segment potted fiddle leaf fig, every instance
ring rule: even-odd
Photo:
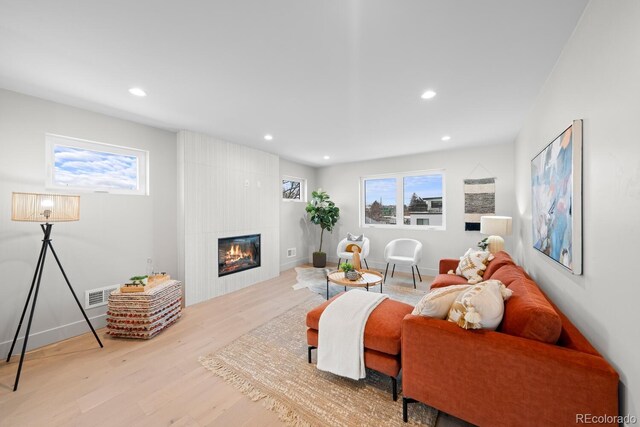
[[[312,192],[312,197],[305,209],[308,215],[309,221],[320,226],[321,230],[319,250],[313,253],[313,266],[317,268],[324,268],[326,265],[326,253],[322,252],[323,238],[323,234],[325,230],[331,232],[339,218],[339,208],[335,206],[335,203],[330,200],[330,196],[324,191],[320,189]]]

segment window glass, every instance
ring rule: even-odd
[[[65,189],[80,190],[126,194],[147,194],[147,152],[135,149],[115,146],[55,135],[47,135],[46,139],[48,164],[47,169],[47,187],[59,189]]]
[[[282,199],[285,201],[306,201],[306,180],[301,178],[287,177],[282,177]]]
[[[282,180],[282,199],[291,199],[300,200],[301,196],[301,184],[299,181],[289,180]]]
[[[396,194],[397,184],[395,178],[385,178],[381,179],[368,179],[364,181],[365,207],[365,224],[396,224]]]
[[[443,186],[442,174],[430,174],[424,175],[405,176],[403,179],[404,225],[413,225],[442,226]]]
[[[383,227],[445,229],[445,186],[444,173],[440,171],[422,171],[390,174],[385,176],[364,177],[360,179],[363,198],[361,202],[361,225],[374,227],[378,226]]]

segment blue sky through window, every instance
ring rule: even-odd
[[[443,197],[442,179],[442,175],[424,175],[420,176],[410,176],[404,177],[404,204],[408,206],[414,193],[422,198],[439,197]]]
[[[408,205],[414,192],[422,198],[437,197],[443,197],[443,176],[439,174],[433,175],[409,176],[403,178],[404,192],[404,204]],[[365,182],[365,202],[367,206],[376,200],[384,205],[396,205],[396,178],[382,178],[380,179],[367,179]]]
[[[134,156],[130,156],[85,149],[69,147],[55,144],[54,151],[55,166],[54,177],[54,184],[59,185],[73,187],[138,190],[138,159]]]
[[[365,182],[365,203],[367,206],[375,201],[382,202],[382,205],[396,205],[396,178],[384,178],[382,179],[367,179]]]

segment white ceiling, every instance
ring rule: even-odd
[[[586,5],[586,0],[301,0],[164,0],[0,0],[0,87],[168,129],[189,129],[273,152],[290,159],[316,165],[415,153],[464,146],[512,142]],[[127,92],[132,85],[142,87],[149,95],[138,99]],[[434,100],[424,101],[419,96],[428,88],[438,92]],[[273,142],[262,139],[267,132],[274,135]],[[445,133],[453,137],[447,143],[440,140]]]

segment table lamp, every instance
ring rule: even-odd
[[[512,218],[507,216],[481,216],[481,224],[480,233],[486,235],[490,235],[487,239],[488,249],[490,253],[494,254],[504,249],[504,240],[502,236],[508,236],[512,234]]]
[[[33,299],[23,343],[21,355],[14,385],[13,391],[17,390],[33,318],[42,278],[44,265],[48,250],[52,253],[69,288],[77,304],[99,345],[103,346],[95,330],[89,320],[69,281],[51,242],[52,222],[79,221],[80,197],[72,195],[26,193],[14,193],[12,195],[12,221],[39,222],[44,235],[41,249],[29,293],[11,346],[6,360],[8,364],[11,357],[21,328],[30,302],[33,294]]]

